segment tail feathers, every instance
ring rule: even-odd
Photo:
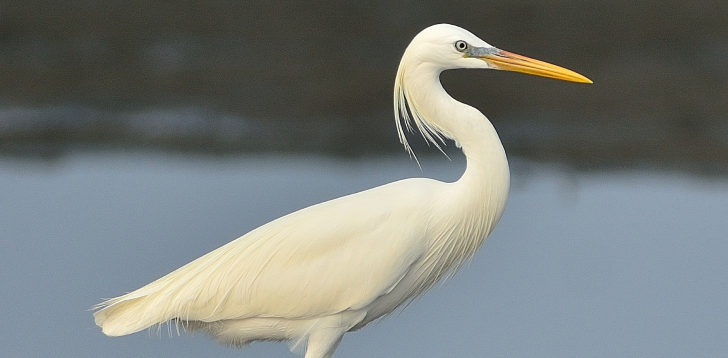
[[[95,322],[107,336],[121,336],[131,334],[176,318],[188,322],[196,319],[189,316],[191,302],[197,297],[207,281],[198,277],[200,273],[210,266],[210,262],[216,262],[216,250],[143,287],[121,296],[107,300],[93,307]],[[201,277],[208,277],[209,274]]]
[[[94,313],[95,323],[102,328],[103,333],[109,336],[121,336],[131,334],[145,329],[157,324],[165,322],[171,318],[163,317],[149,309],[149,297],[142,297],[127,299],[124,296],[104,302],[95,308],[100,308],[100,310]]]
[[[102,328],[103,333],[109,336],[121,336],[131,334],[168,321],[178,316],[173,307],[166,302],[164,293],[165,281],[161,279],[146,286],[122,296],[107,300],[93,307],[96,311],[94,315],[96,325]]]

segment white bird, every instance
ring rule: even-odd
[[[424,178],[405,179],[308,207],[268,223],[133,292],[106,301],[96,306],[95,321],[107,336],[122,336],[170,321],[190,331],[205,331],[222,343],[243,346],[254,341],[288,341],[292,351],[305,351],[305,358],[330,358],[345,333],[359,329],[421,295],[443,277],[453,273],[475,253],[500,219],[505,207],[509,189],[509,169],[504,149],[494,128],[486,117],[476,109],[453,99],[442,87],[439,78],[441,71],[460,68],[510,70],[575,82],[592,83],[586,77],[560,67],[497,49],[462,28],[445,23],[427,27],[415,37],[405,51],[397,72],[394,89],[394,110],[400,141],[411,154],[403,128],[412,129],[411,121],[426,139],[435,144],[444,137],[455,141],[467,157],[467,168],[460,179],[451,184]]]

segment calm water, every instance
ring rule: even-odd
[[[470,265],[446,285],[436,288],[398,315],[345,337],[337,357],[503,357],[728,356],[728,182],[655,172],[618,172],[576,173],[547,166],[514,164],[513,191],[503,220]],[[255,156],[226,159],[172,157],[137,153],[75,154],[53,163],[31,163],[0,159],[0,304],[0,349],[5,357],[197,357],[294,357],[284,344],[255,344],[242,352],[217,345],[203,337],[160,337],[144,333],[116,339],[103,336],[87,310],[102,299],[130,291],[276,217],[317,202],[410,176],[426,176],[446,180],[456,180],[463,168],[462,160],[424,159],[422,172],[404,155],[347,162],[324,158]]]

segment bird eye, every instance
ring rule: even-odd
[[[468,49],[468,45],[467,42],[461,40],[454,42],[454,46],[458,52],[463,52]]]

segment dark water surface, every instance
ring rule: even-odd
[[[728,182],[660,172],[573,172],[549,166],[515,162],[511,196],[504,218],[470,265],[443,287],[437,287],[401,313],[345,337],[337,357],[484,357],[598,357],[691,356],[716,357],[728,355],[728,219]],[[160,338],[144,332],[121,338],[106,338],[94,324],[89,308],[102,299],[133,290],[268,221],[311,204],[406,177],[423,176],[455,181],[465,167],[461,159],[424,158],[421,172],[405,155],[349,161],[315,157],[244,156],[218,159],[137,153],[76,153],[50,163],[18,161],[0,157],[0,259],[0,349],[6,357],[173,357],[185,356],[246,357],[293,357],[284,344],[255,344],[242,352],[219,346],[200,336],[168,338],[164,328]]]
[[[342,1],[333,6],[330,1],[203,2],[91,1],[4,0],[0,6],[0,155],[61,156],[76,144],[206,153],[284,152],[358,156],[375,153],[400,153],[392,123],[392,87],[400,58],[410,40],[425,27],[444,22],[464,27],[496,47],[557,64],[584,74],[595,82],[588,86],[499,71],[446,71],[441,77],[444,87],[454,98],[478,108],[492,120],[510,153],[532,160],[601,168],[644,165],[728,174],[728,2],[723,0],[599,1],[542,0],[452,1],[435,0],[412,2]]]

